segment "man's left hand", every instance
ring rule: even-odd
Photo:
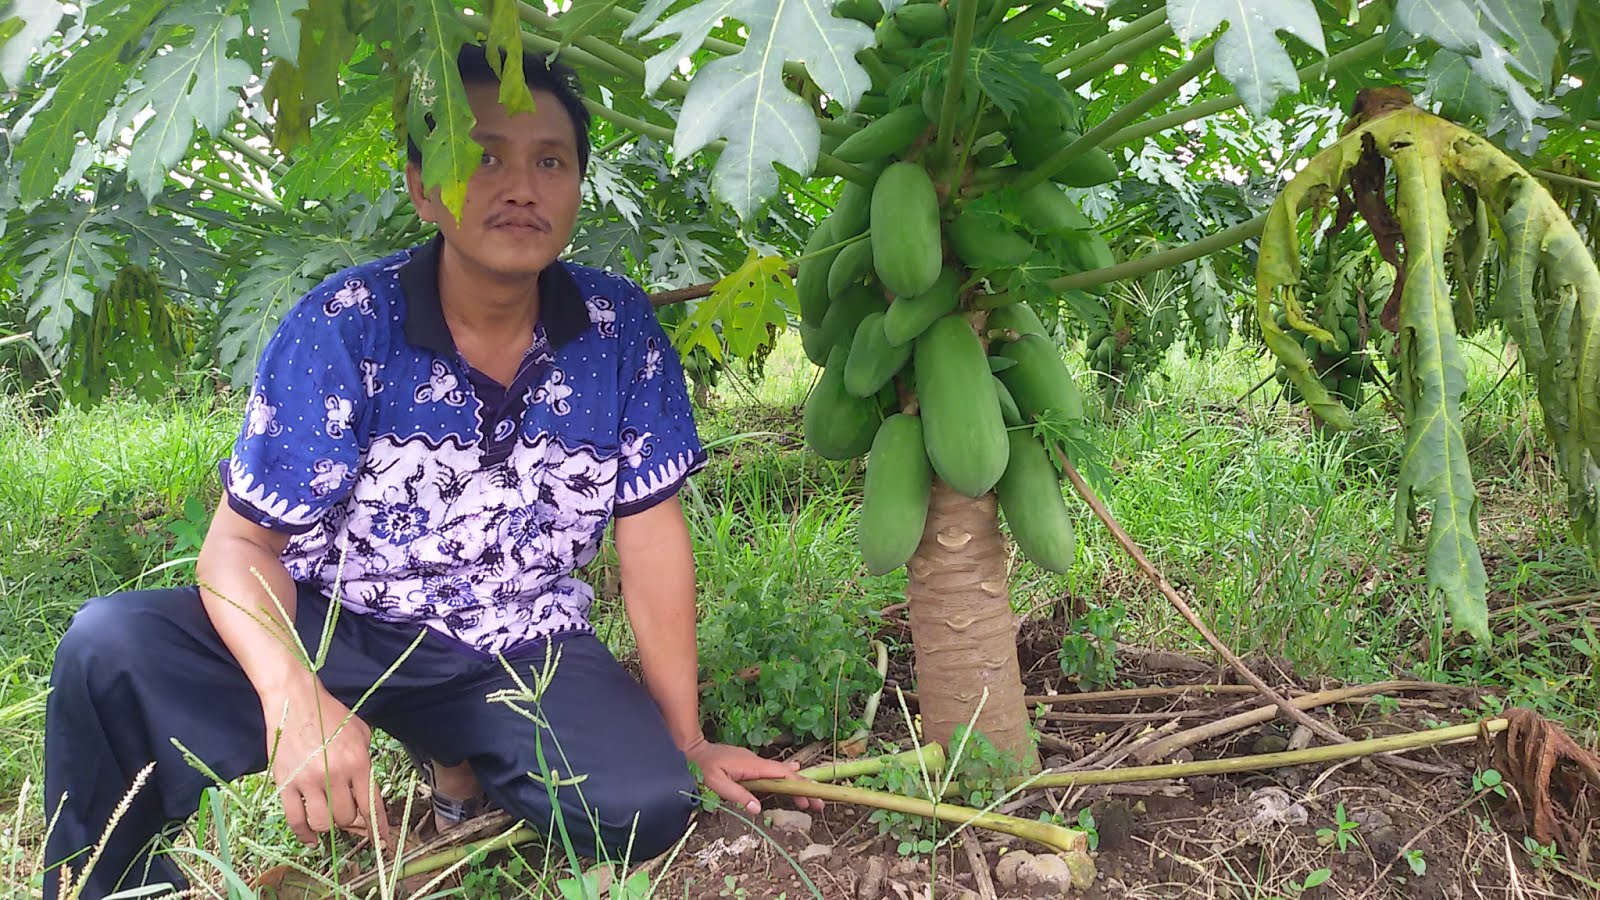
[[[683,751],[687,758],[701,770],[707,788],[716,793],[724,802],[741,807],[753,817],[761,812],[760,802],[738,782],[760,778],[797,778],[798,763],[766,759],[744,748],[715,743],[702,738]],[[821,811],[825,803],[818,798],[793,797],[797,809]]]

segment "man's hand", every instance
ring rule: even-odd
[[[316,843],[318,834],[337,828],[344,830],[378,830],[385,848],[392,848],[387,817],[376,782],[372,779],[369,726],[313,679],[312,684],[263,698],[272,774],[279,791],[288,824],[297,837],[309,846]]]
[[[683,750],[688,759],[700,768],[707,787],[718,795],[724,802],[742,807],[753,817],[761,812],[761,804],[750,792],[741,786],[738,782],[759,778],[799,778],[794,773],[800,768],[797,763],[765,759],[744,748],[710,742],[703,737]],[[796,807],[803,810],[809,809],[821,812],[824,802],[818,798],[794,797]]]

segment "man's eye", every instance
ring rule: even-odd
[[[493,154],[486,152],[482,154],[481,160],[481,164],[486,165],[499,161]]]
[[[552,156],[550,157],[546,157],[541,160],[541,165],[547,168],[559,168],[564,164],[562,158]]]

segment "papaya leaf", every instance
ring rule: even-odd
[[[613,19],[613,13],[621,4],[621,0],[575,0],[569,9],[556,20],[562,37],[557,53],[562,51],[577,39],[595,32],[605,30],[605,24]]]
[[[724,265],[716,258],[716,248],[710,243],[695,236],[702,233],[715,239],[716,232],[711,228],[697,222],[660,222],[654,227],[660,234],[648,242],[652,250],[644,262],[650,271],[649,281],[654,285],[685,286],[712,280]]]
[[[157,212],[135,198],[127,198],[108,212],[108,220],[125,237],[124,252],[130,262],[152,271],[158,271],[163,280],[179,286],[208,305],[215,296],[218,286],[216,263],[205,240],[192,228],[174,216]]]
[[[1463,55],[1472,74],[1508,101],[1526,128],[1540,111],[1538,102],[1511,70],[1515,68],[1543,88],[1549,85],[1558,43],[1543,24],[1543,0],[1397,0],[1394,13],[1396,25],[1413,35],[1434,42],[1442,48]]]
[[[490,24],[487,36],[487,57],[500,80],[499,101],[509,113],[534,112],[535,101],[525,81],[522,66],[522,32],[517,7],[520,0],[490,0]]]
[[[79,134],[90,133],[105,117],[124,84],[127,73],[121,59],[124,50],[144,34],[157,15],[169,5],[163,0],[132,0],[128,4],[108,3],[91,7],[91,12],[103,6],[122,7],[117,13],[94,19],[100,33],[78,48],[64,61],[54,75],[55,88],[35,106],[34,116],[16,151],[16,157],[20,162],[20,187],[23,200],[41,199],[53,191],[79,143]]]
[[[851,110],[870,86],[870,78],[854,55],[874,43],[871,29],[862,23],[831,15],[833,0],[704,0],[657,23],[644,37],[649,40],[677,34],[678,40],[646,61],[646,91],[653,94],[683,59],[693,55],[720,20],[737,19],[749,34],[741,52],[706,62],[693,76],[676,129],[673,154],[682,158],[723,137],[727,142],[713,170],[713,187],[747,221],[780,188],[775,163],[801,173],[811,173],[819,155],[820,129],[810,105],[786,85],[782,71],[785,61],[801,61],[821,89]],[[624,35],[634,37],[651,26],[668,4],[654,2],[637,16]]]
[[[292,63],[297,62],[301,38],[301,22],[298,14],[306,8],[307,0],[252,0],[250,11],[250,20],[253,30],[265,30],[267,49],[271,56]]]
[[[1524,368],[1534,379],[1547,433],[1553,438],[1568,492],[1569,517],[1574,534],[1586,543],[1592,560],[1600,560],[1600,396],[1600,271],[1582,237],[1545,187],[1507,155],[1482,138],[1453,127],[1449,153],[1442,155],[1451,175],[1473,186],[1499,225],[1507,268],[1501,290],[1512,297],[1499,311],[1520,348]]]
[[[409,0],[406,13],[417,28],[415,35],[418,44],[412,48],[407,67],[411,74],[411,96],[407,105],[407,129],[423,153],[422,178],[425,190],[439,190],[442,202],[454,215],[460,215],[468,180],[481,160],[482,148],[469,135],[476,121],[455,63],[461,46],[475,38],[470,29],[462,22],[450,0]]]
[[[110,284],[119,266],[113,252],[117,244],[106,209],[91,203],[53,204],[42,208],[24,223],[23,233],[36,236],[18,255],[26,261],[18,283],[19,294],[29,298],[28,319],[34,323],[35,338],[49,351],[59,347],[75,317],[93,312],[95,293]]]
[[[219,128],[239,101],[237,92],[253,74],[250,66],[242,60],[225,55],[229,44],[244,33],[241,20],[217,7],[195,9],[181,6],[160,21],[161,26],[188,30],[189,41],[153,57],[137,76],[144,85],[125,107],[135,114],[147,108],[153,113],[136,134],[127,165],[130,179],[140,187],[148,200],[162,191],[168,172],[189,153],[196,125],[210,132]]]
[[[1466,363],[1459,346],[1445,258],[1450,230],[1440,163],[1433,144],[1415,140],[1408,133],[1391,143],[1398,184],[1397,213],[1405,234],[1406,274],[1400,321],[1401,366],[1398,393],[1405,412],[1405,444],[1400,465],[1396,512],[1402,533],[1424,502],[1431,507],[1426,565],[1429,588],[1443,595],[1456,628],[1487,644],[1490,640],[1486,604],[1487,578],[1477,541],[1479,501],[1474,487],[1462,425],[1461,402],[1467,387]]]
[[[391,86],[378,79],[357,80],[348,78],[337,104],[318,120],[309,142],[298,150],[288,170],[278,181],[284,202],[294,208],[310,197],[327,202],[341,200],[355,193],[372,199],[392,190],[397,176],[393,166],[395,139],[392,134]]]
[[[1468,58],[1454,51],[1441,49],[1434,54],[1427,67],[1427,78],[1430,99],[1440,103],[1440,113],[1451,120],[1466,121],[1475,118],[1485,121],[1492,117],[1498,105],[1498,98],[1488,83],[1476,75]]]
[[[1300,84],[1295,65],[1276,34],[1283,30],[1326,56],[1325,36],[1312,0],[1167,0],[1168,17],[1174,31],[1185,45],[1193,45],[1226,23],[1227,28],[1217,39],[1216,68],[1235,88],[1249,110],[1258,117],[1266,117],[1277,98],[1299,91]]]
[[[788,272],[788,263],[780,256],[761,256],[755,248],[750,248],[744,262],[717,282],[709,297],[697,303],[684,322],[673,331],[673,343],[681,354],[687,355],[696,347],[703,347],[712,358],[720,362],[725,358],[723,346],[726,342],[726,354],[736,358],[751,357],[771,342],[770,326],[780,332],[786,327],[785,306],[794,306],[794,284]]]
[[[56,0],[12,0],[0,7],[0,22],[17,23],[10,36],[0,39],[0,82],[13,90],[20,87],[27,64],[54,32],[65,14],[65,6]]]
[[[267,238],[224,304],[224,316],[219,324],[218,363],[235,388],[250,385],[260,353],[286,312],[321,280],[336,271],[369,260],[394,248],[339,240],[333,236],[307,233],[292,239],[285,237]]]
[[[573,242],[570,257],[574,261],[597,268],[618,271],[628,269],[633,263],[646,257],[649,251],[638,227],[622,218],[600,220],[584,216]]]

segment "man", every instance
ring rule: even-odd
[[[46,850],[47,896],[54,897],[62,864],[80,876],[103,829],[141,770],[154,763],[91,870],[82,897],[100,898],[120,884],[183,883],[175,866],[146,846],[165,825],[188,818],[211,779],[183,759],[190,751],[224,781],[271,767],[290,828],[307,844],[334,828],[370,828],[387,836],[388,823],[370,773],[369,727],[382,728],[430,763],[439,814],[466,813],[479,786],[488,801],[554,834],[556,815],[581,854],[638,860],[661,854],[683,834],[693,805],[692,761],[718,795],[755,813],[760,807],[738,780],[789,776],[795,768],[704,739],[697,716],[694,571],[688,532],[676,495],[684,480],[704,464],[678,361],[640,288],[625,279],[557,260],[574,228],[588,155],[587,116],[569,71],[530,54],[523,68],[538,109],[510,116],[498,101],[498,82],[481,48],[465,47],[459,60],[484,153],[457,220],[422,183],[415,144],[405,173],[412,202],[440,234],[426,244],[334,275],[295,305],[263,352],[234,454],[220,466],[225,491],[199,557],[198,588],[138,592],[91,600],[77,613],[57,652],[46,723],[46,814],[57,816]],[[572,573],[593,559],[612,520],[625,601],[648,693],[611,657],[586,620],[593,592]],[[489,698],[534,682],[554,665],[538,705]],[[318,652],[328,619],[334,619],[325,655]],[[558,785],[554,812],[546,783]]]

